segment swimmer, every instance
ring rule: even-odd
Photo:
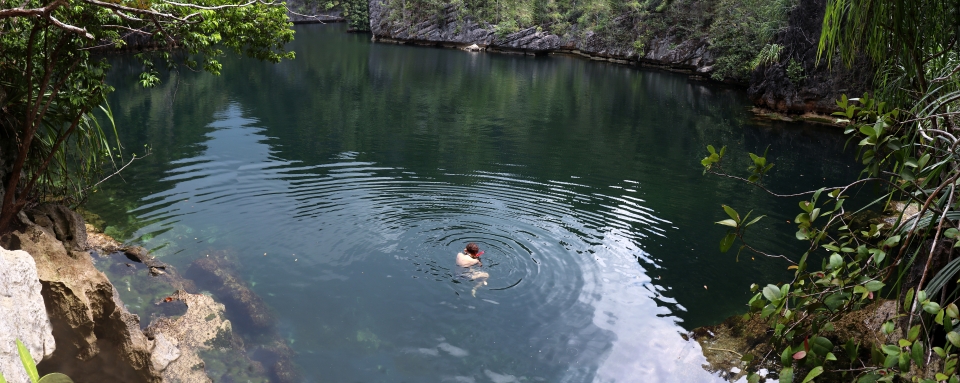
[[[487,285],[487,280],[490,275],[486,272],[473,269],[473,266],[477,266],[482,267],[482,263],[479,257],[484,253],[478,249],[480,247],[476,244],[471,242],[467,244],[466,248],[461,252],[457,254],[456,261],[457,266],[469,269],[463,273],[463,276],[478,283],[473,287],[471,295],[476,298],[476,292],[479,287],[483,285]]]

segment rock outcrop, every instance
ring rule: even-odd
[[[835,102],[843,94],[853,97],[858,97],[871,87],[873,69],[868,60],[861,60],[851,68],[847,68],[838,60],[830,65],[826,62],[817,62],[818,43],[827,0],[811,0],[802,2],[789,13],[788,26],[775,38],[775,42],[783,47],[779,62],[754,71],[748,90],[748,95],[757,106],[785,113],[802,113],[811,112],[828,114],[837,109]],[[794,73],[790,74],[792,68]]]
[[[623,64],[655,66],[700,75],[710,75],[715,58],[708,48],[708,42],[702,38],[678,39],[670,36],[656,37],[651,40],[650,47],[646,52],[637,52],[635,48],[610,44],[592,32],[587,32],[581,35],[560,36],[542,31],[539,27],[526,28],[506,35],[498,35],[493,25],[459,15],[455,4],[447,4],[439,17],[413,24],[391,19],[385,0],[370,0],[369,6],[370,18],[370,30],[375,41],[445,46],[462,48],[475,44],[479,47],[492,52],[533,54],[564,53]]]
[[[159,372],[152,368],[151,354],[154,344],[140,331],[139,318],[126,310],[113,286],[102,273],[95,269],[86,246],[85,228],[82,217],[66,208],[52,206],[39,208],[21,216],[25,229],[5,235],[0,241],[3,246],[26,251],[35,261],[43,298],[57,346],[52,355],[38,365],[41,373],[60,372],[72,377],[79,383],[112,381],[133,382],[160,382]]]
[[[199,275],[227,287],[216,289],[234,310],[242,322],[255,329],[263,344],[246,347],[225,312],[225,306],[209,295],[188,293],[196,288],[193,281],[181,277],[175,269],[158,261],[143,247],[125,246],[85,224],[80,215],[63,206],[45,205],[20,214],[22,229],[0,237],[0,246],[18,251],[0,250],[0,331],[0,370],[13,382],[25,382],[13,339],[23,339],[36,360],[45,359],[38,365],[39,373],[62,372],[79,382],[184,382],[245,381],[290,383],[302,380],[292,362],[293,352],[277,333],[265,303],[239,278],[231,262],[215,257],[195,268]],[[125,293],[134,293],[137,301],[144,301],[142,292],[132,292],[141,287],[164,294],[144,302],[152,308],[154,321],[143,331],[140,326],[140,317],[129,312],[106,275],[95,267],[93,257],[102,268],[126,281]],[[33,305],[22,303],[30,293],[37,296]],[[14,362],[10,368],[3,363],[8,359]]]
[[[146,331],[156,344],[151,361],[155,369],[163,371],[164,382],[211,382],[210,378],[205,374],[204,362],[197,353],[216,347],[234,347],[231,322],[223,317],[224,306],[214,301],[211,297],[199,294],[190,294],[180,290],[170,297],[186,304],[187,310],[185,314],[176,318],[161,318],[150,325]]]
[[[36,265],[32,256],[25,251],[11,251],[0,247],[0,372],[10,383],[24,383],[29,381],[18,354],[16,340],[22,341],[36,362],[49,357],[55,351],[55,344],[52,332],[52,328],[41,294],[41,286]]]
[[[644,45],[638,46],[612,41],[591,31],[578,31],[576,26],[562,37],[545,31],[540,27],[532,27],[504,35],[498,34],[495,26],[458,13],[458,4],[447,4],[439,13],[424,20],[408,21],[398,18],[385,0],[369,0],[370,29],[374,41],[422,45],[465,48],[475,43],[480,49],[492,52],[530,54],[565,53],[622,64],[655,67],[688,74],[697,78],[710,78],[717,61],[716,52],[712,51],[707,24],[668,27],[646,38]],[[849,69],[837,62],[832,65],[817,61],[817,47],[826,0],[812,0],[798,3],[790,12],[787,25],[775,38],[775,43],[783,47],[778,62],[754,70],[748,84],[748,95],[758,107],[783,113],[798,114],[828,114],[836,109],[835,101],[842,94],[859,96],[871,87],[872,69],[866,59]],[[678,11],[693,14],[692,19],[705,20],[713,17],[710,4],[706,3]],[[644,28],[638,24],[628,22],[607,27],[629,34],[635,28]]]

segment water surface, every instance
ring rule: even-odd
[[[743,91],[690,80],[683,76],[567,57],[522,57],[369,43],[369,35],[343,33],[343,26],[300,26],[291,47],[298,59],[274,65],[238,58],[225,59],[222,77],[188,72],[171,73],[159,87],[145,91],[135,84],[140,66],[131,58],[114,58],[112,105],[127,154],[152,152],[93,195],[89,208],[103,215],[109,232],[152,249],[160,259],[184,270],[196,258],[216,253],[237,259],[244,278],[278,316],[277,330],[293,348],[305,382],[709,382],[718,380],[700,367],[704,362],[699,346],[678,334],[744,311],[750,283],[774,281],[788,275],[783,261],[719,253],[721,203],[769,214],[754,231],[758,246],[791,254],[800,244],[787,237],[768,239],[763,235],[792,233],[797,200],[774,200],[758,189],[701,174],[706,144],[727,145],[737,160],[726,165],[735,173],[746,169],[745,151],[761,152],[769,145],[775,170],[766,183],[781,192],[796,192],[821,184],[838,184],[857,175],[848,157],[838,155],[844,139],[817,127],[753,120]],[[470,240],[480,245],[489,281],[472,296],[473,282],[460,277],[453,257]],[[151,305],[121,290],[131,309],[144,315]]]

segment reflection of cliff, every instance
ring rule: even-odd
[[[569,53],[601,61],[607,61],[634,66],[653,66],[693,75],[699,78],[711,77],[720,65],[719,60],[734,61],[737,67],[748,67],[755,54],[735,55],[716,41],[727,37],[714,36],[713,22],[722,23],[732,15],[718,13],[722,2],[702,0],[667,3],[665,12],[639,12],[640,16],[627,12],[599,26],[592,26],[582,19],[583,25],[574,24],[563,29],[552,23],[535,24],[520,29],[504,27],[512,24],[477,18],[461,4],[449,4],[426,11],[412,11],[396,8],[402,3],[389,0],[369,0],[370,28],[375,41],[393,42],[454,47],[476,44],[489,51],[518,52],[522,54]],[[831,69],[825,63],[816,63],[816,51],[825,1],[801,1],[789,11],[786,22],[772,42],[785,47],[774,64],[762,66],[752,72],[733,77],[721,76],[730,81],[739,81],[750,87],[750,97],[756,105],[780,111],[795,113],[811,112],[828,113],[835,109],[834,101],[843,93],[858,95],[868,88],[870,81],[869,64],[857,70]],[[533,18],[550,16],[534,14]],[[591,12],[585,4],[583,12]]]

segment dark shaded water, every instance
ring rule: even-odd
[[[274,65],[239,59],[226,60],[222,77],[175,72],[158,88],[143,91],[134,82],[140,67],[131,59],[115,58],[113,107],[127,153],[153,151],[93,196],[89,208],[105,217],[108,232],[151,248],[164,261],[181,268],[213,251],[237,258],[243,275],[278,316],[278,330],[293,348],[306,382],[695,382],[716,380],[700,368],[703,359],[699,346],[678,336],[692,327],[714,323],[745,310],[749,284],[783,279],[787,269],[780,261],[719,253],[721,203],[769,214],[754,232],[759,246],[787,253],[798,246],[790,237],[797,200],[774,200],[756,189],[700,174],[706,144],[727,145],[738,160],[727,166],[737,172],[746,168],[745,151],[761,152],[769,144],[775,171],[766,182],[786,193],[853,179],[857,169],[840,152],[843,138],[811,126],[753,121],[744,93],[674,75],[564,57],[520,57],[368,43],[368,35],[345,34],[341,26],[298,26],[295,61]],[[453,256],[469,241],[480,243],[490,281],[471,297],[472,282],[459,278]],[[146,298],[121,291],[135,313],[147,310]],[[764,240],[764,234],[780,234],[782,239]]]

